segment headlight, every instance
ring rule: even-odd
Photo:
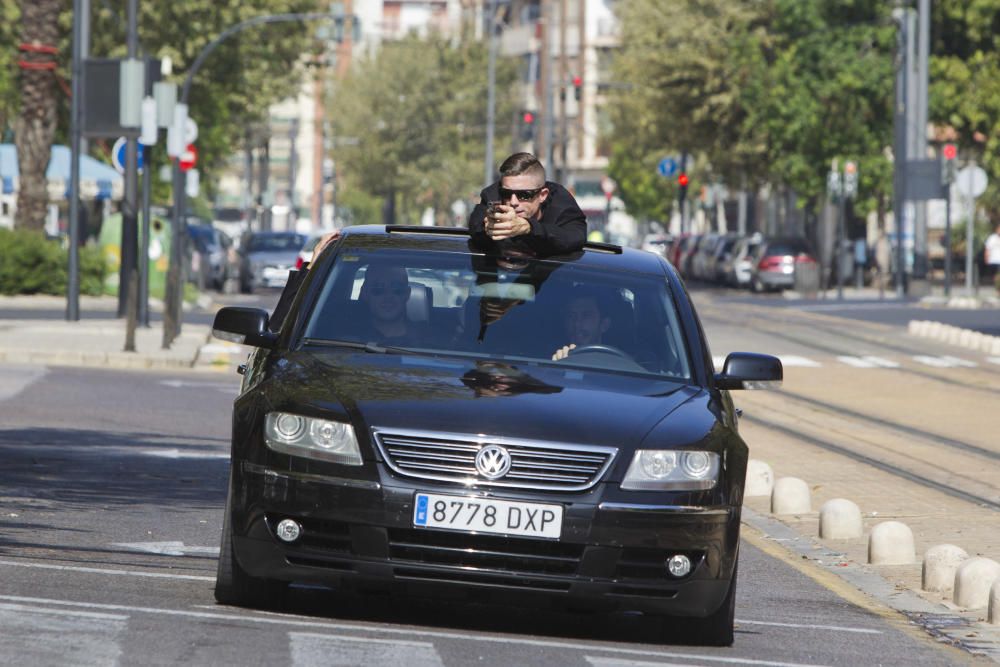
[[[265,441],[268,447],[274,450],[293,455],[325,460],[348,465],[361,465],[362,461],[358,444],[353,428],[347,423],[312,418],[281,412],[273,412],[266,415],[265,424]]]
[[[719,471],[719,457],[716,453],[703,451],[643,450],[637,450],[620,487],[625,490],[702,490],[711,489],[717,483]]]

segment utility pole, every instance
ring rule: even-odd
[[[540,55],[542,112],[541,140],[538,142],[537,153],[542,159],[546,167],[551,170],[553,166],[553,130],[554,104],[552,86],[551,29],[553,25],[552,6],[552,0],[541,0],[541,9],[542,15],[540,20],[542,31],[540,43],[541,51]]]
[[[588,98],[587,88],[592,78],[587,70],[586,50],[587,46],[586,17],[586,2],[581,2],[577,4],[579,36],[577,66],[577,72],[582,81],[579,92],[580,97],[577,101],[576,134],[576,155],[578,164],[583,160],[585,153],[585,116],[586,102]]]
[[[911,114],[911,141],[909,155],[910,159],[924,159],[927,155],[928,77],[928,68],[930,29],[930,0],[918,0],[918,12],[910,11],[910,21],[908,28],[909,54],[914,56],[911,69]],[[926,201],[915,202],[913,279],[924,287],[929,269],[928,250],[927,207]]]
[[[559,9],[559,80],[558,85],[560,101],[560,126],[559,137],[560,157],[556,180],[562,184],[567,180],[568,161],[568,112],[569,96],[567,92],[569,77],[567,59],[567,0],[560,0]]]
[[[907,143],[907,108],[909,81],[909,65],[907,61],[908,29],[910,9],[898,8],[892,12],[898,26],[895,64],[896,68],[894,122],[894,199],[893,208],[896,233],[896,296],[901,299],[906,296],[905,278],[906,264],[905,241],[906,169],[905,165],[908,158]]]
[[[494,177],[494,170],[495,102],[497,43],[496,26],[496,0],[489,0],[488,11],[486,18],[486,23],[488,31],[488,79],[487,114],[484,177],[484,188],[492,184]]]
[[[138,283],[137,269],[138,225],[138,195],[137,191],[138,169],[138,140],[133,132],[126,140],[124,186],[125,194],[122,215],[122,261],[125,279],[118,288],[126,290],[126,338],[124,351],[135,352],[135,330],[137,323]],[[138,13],[137,0],[129,0],[127,12],[128,22],[127,47],[128,60],[135,63],[138,53],[137,15]],[[142,89],[131,91],[138,95],[141,101]]]
[[[73,5],[72,87],[70,130],[71,139],[69,243],[66,319],[71,322],[80,320],[79,305],[79,246],[80,224],[80,169],[81,147],[81,119],[83,95],[83,53],[85,25],[85,16],[89,15],[88,0],[74,0]]]

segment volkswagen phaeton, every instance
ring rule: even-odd
[[[775,357],[734,351],[717,373],[698,316],[674,268],[659,255],[606,244],[590,244],[573,255],[539,258],[478,249],[464,228],[350,227],[289,282],[275,312],[243,307],[221,308],[213,325],[215,336],[253,346],[233,412],[232,461],[216,587],[221,604],[265,605],[294,583],[357,590],[386,589],[402,593],[537,596],[577,607],[644,612],[684,629],[684,639],[711,645],[731,645],[747,449],[729,391],[780,382],[782,366]]]

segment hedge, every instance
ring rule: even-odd
[[[42,232],[27,230],[11,230],[0,228],[0,294],[8,295],[29,294],[41,294],[62,295],[66,293],[68,270],[68,252],[58,240],[50,240]],[[104,257],[99,248],[95,246],[80,247],[79,257],[80,277],[80,294],[101,295],[107,268]]]

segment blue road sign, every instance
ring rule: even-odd
[[[111,155],[112,163],[116,170],[123,174],[125,170],[126,152],[127,140],[123,137],[119,137],[113,146]],[[142,172],[144,161],[144,145],[138,144],[138,169]]]
[[[657,165],[657,171],[661,176],[670,177],[674,175],[677,171],[678,166],[676,160],[672,157],[667,156],[663,158]]]

